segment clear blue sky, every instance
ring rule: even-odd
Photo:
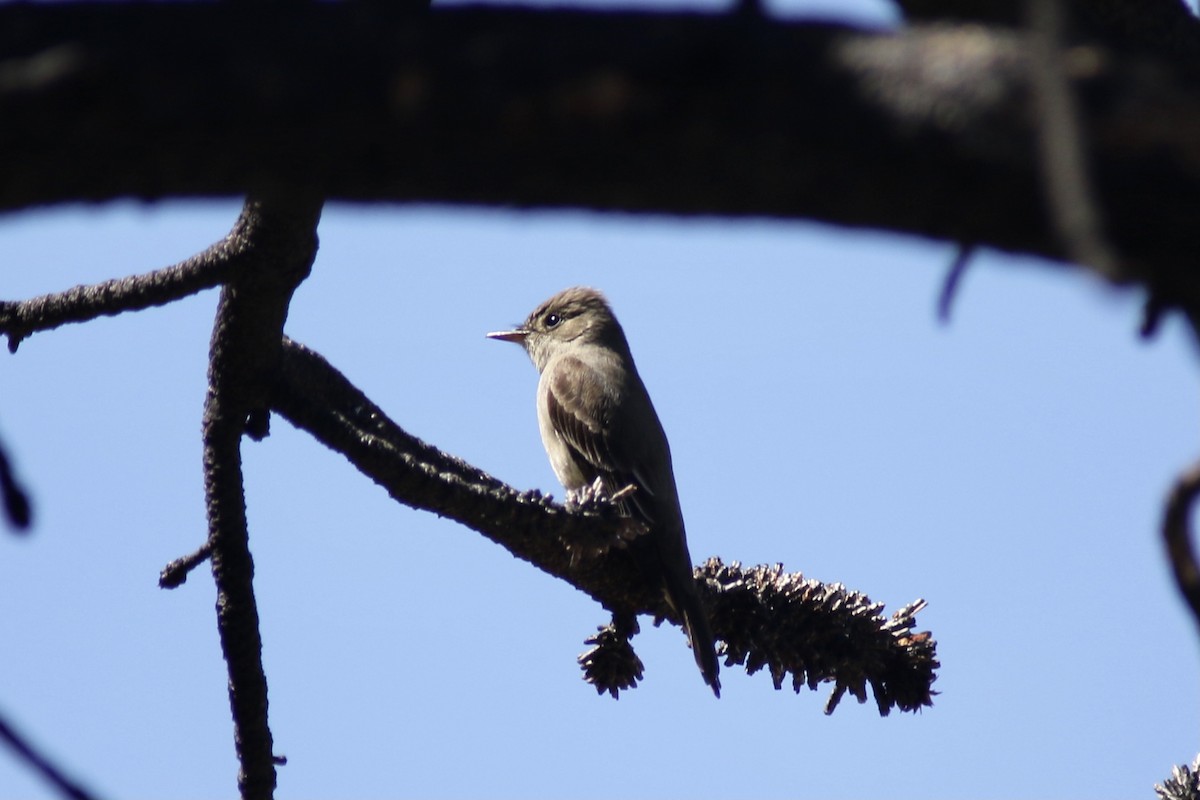
[[[535,370],[517,347],[483,339],[562,287],[587,283],[608,292],[671,439],[693,557],[774,563],[865,592],[892,610],[920,596],[931,603],[918,622],[937,637],[942,664],[933,708],[886,718],[848,698],[831,718],[821,714],[827,692],[774,692],[768,677],[725,670],[721,701],[706,691],[678,629],[647,627],[634,642],[647,668],[643,685],[615,702],[580,681],[574,658],[604,614],[595,603],[461,526],[399,506],[341,459],[276,418],[269,440],[244,445],[247,491],[276,748],[291,762],[280,769],[278,797],[704,797],[943,798],[1140,797],[1198,750],[1198,637],[1171,584],[1156,535],[1162,498],[1175,472],[1198,456],[1196,351],[1174,319],[1151,344],[1138,341],[1139,295],[1113,291],[1079,273],[986,252],[972,264],[948,327],[937,323],[933,307],[952,249],[940,243],[797,223],[694,221],[574,213],[528,214],[436,208],[331,206],[324,216],[317,268],[295,297],[287,332],[326,356],[408,430],[517,486],[561,493],[539,443],[534,414]],[[36,335],[0,360],[0,431],[37,503],[32,537],[0,536],[0,709],[92,789],[110,798],[233,796],[236,764],[207,570],[173,593],[157,589],[157,571],[204,540],[199,425],[215,291],[164,308]],[[173,263],[225,234],[240,206],[229,202],[64,208],[0,217],[1,298],[20,298]],[[0,752],[0,798],[52,796],[16,762]]]

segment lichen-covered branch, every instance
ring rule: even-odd
[[[631,617],[643,613],[680,624],[657,591],[648,586],[621,543],[639,531],[614,513],[570,511],[537,492],[519,492],[485,473],[412,437],[315,352],[289,340],[284,347],[284,364],[271,408],[339,453],[400,502],[456,520],[486,536],[533,565],[572,584],[614,612],[615,623],[587,641],[595,646],[581,657],[586,679],[600,691],[615,695],[641,678],[641,663],[627,641],[637,627]],[[751,674],[767,666],[777,686],[790,673],[796,686],[834,683],[829,711],[846,691],[863,701],[870,686],[881,714],[895,707],[910,711],[930,704],[937,663],[934,640],[926,633],[913,633],[913,617],[924,603],[914,603],[887,619],[878,614],[882,606],[837,584],[827,585],[773,568],[744,568],[712,558],[696,574],[717,637],[725,641],[727,663],[744,665]]]
[[[261,658],[241,481],[240,441],[271,408],[342,454],[401,502],[460,521],[540,568],[591,595],[625,624],[588,642],[596,647],[582,658],[586,676],[599,690],[615,694],[640,680],[641,665],[629,644],[637,613],[677,621],[659,593],[647,586],[622,544],[643,530],[601,503],[583,513],[570,510],[535,491],[523,493],[406,433],[319,355],[280,336],[293,283],[303,279],[315,252],[316,201],[280,212],[259,201],[250,201],[228,237],[205,253],[216,254],[206,274],[230,282],[222,296],[214,336],[204,428],[206,486],[210,526],[209,540],[196,551],[167,565],[160,580],[164,588],[180,585],[190,570],[211,557],[219,594],[218,618],[231,675],[231,693],[243,766],[243,791],[249,796],[265,796],[275,784]],[[893,635],[886,646],[863,642],[856,653],[822,654],[815,642],[842,642],[837,636],[818,637],[821,625],[802,626],[807,640],[780,632],[797,623],[786,613],[766,615],[780,597],[799,599],[800,616],[827,612],[811,610],[816,582],[803,582],[804,592],[793,593],[793,576],[742,573],[740,567],[709,563],[715,575],[699,574],[703,594],[714,610],[714,630],[727,642],[729,663],[744,663],[751,673],[768,664],[777,683],[788,671],[810,683],[835,682],[835,701],[845,690],[861,698],[870,683],[883,712],[895,705],[907,710],[927,703],[936,660],[915,650],[889,661],[878,654],[896,646]],[[175,281],[150,277],[127,279],[130,292],[99,291],[112,302],[47,301],[42,308],[86,308],[94,315],[138,308],[146,285],[162,285],[161,302],[183,295],[192,278]],[[866,602],[862,595],[850,594],[856,603],[824,603],[830,613]],[[893,674],[905,661],[916,680],[898,681]],[[826,630],[838,625],[836,614],[826,619]],[[51,311],[37,319],[47,323],[58,317]],[[860,625],[851,640],[869,634]],[[840,598],[844,589],[824,586]]]
[[[176,559],[166,565],[160,573],[159,582],[160,588],[169,589],[177,588],[183,584],[192,570],[209,559],[211,552],[208,541],[191,553]]]

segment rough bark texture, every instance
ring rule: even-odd
[[[1045,212],[1034,143],[1037,115],[1029,93],[1028,40],[1012,27],[933,24],[883,34],[825,25],[781,24],[746,15],[714,16],[466,8],[435,11],[424,18],[367,5],[330,4],[294,9],[224,5],[64,5],[0,7],[0,209],[79,199],[231,195],[257,189],[311,189],[335,199],[414,201],[813,218],[846,225],[877,227],[1058,257],[1064,252]],[[1189,266],[1200,232],[1192,222],[1200,197],[1200,97],[1188,67],[1133,53],[1123,45],[1078,47],[1068,64],[1082,104],[1098,207],[1126,279],[1143,281],[1169,303],[1200,305],[1200,280]],[[1182,52],[1195,38],[1189,21],[1171,28]]]
[[[209,533],[207,542],[217,594],[216,610],[218,630],[229,676],[228,688],[234,725],[234,741],[240,764],[238,779],[240,794],[246,800],[266,800],[273,796],[276,778],[272,736],[268,720],[267,684],[262,661],[262,641],[253,582],[254,568],[250,550],[242,477],[241,442],[244,434],[265,436],[265,428],[254,430],[252,420],[265,420],[269,394],[280,368],[284,324],[294,289],[307,277],[317,250],[316,229],[321,207],[320,200],[293,199],[289,201],[250,199],[229,238],[230,246],[247,256],[222,289],[210,348],[209,381],[202,426],[205,487]]]

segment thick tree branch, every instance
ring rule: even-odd
[[[1058,257],[1067,255],[1041,197],[1027,38],[1012,29],[940,25],[880,34],[830,26],[771,23],[746,17],[468,8],[436,10],[424,17],[390,13],[379,4],[316,4],[299,9],[222,4],[0,5],[0,12],[0,209],[77,199],[231,195],[259,188],[312,189],[338,199],[446,202],[702,214],[808,217],[846,225],[871,226]],[[1126,280],[1141,280],[1170,304],[1200,309],[1200,276],[1190,264],[1200,242],[1193,211],[1200,201],[1200,93],[1190,75],[1142,57],[1122,57],[1101,46],[1074,50],[1070,77],[1088,142],[1097,208]]]
[[[239,445],[251,419],[265,414],[267,398],[279,368],[282,332],[293,291],[308,274],[316,252],[316,227],[322,203],[318,200],[298,199],[289,201],[249,199],[231,236],[255,256],[222,290],[210,349],[209,382],[203,421],[205,490],[209,525],[208,547],[217,593],[217,623],[229,675],[229,693],[235,728],[235,744],[241,766],[238,779],[241,796],[247,800],[272,798],[276,780],[273,742],[267,718],[267,687],[261,659],[262,646],[253,582],[253,564],[249,548]]]
[[[639,531],[613,513],[574,513],[536,492],[519,492],[475,467],[426,444],[402,430],[351,383],[313,351],[286,340],[283,367],[271,404],[274,410],[339,453],[401,503],[459,521],[546,572],[587,593],[611,611],[622,624],[604,629],[587,643],[597,646],[581,659],[588,681],[615,695],[640,679],[641,663],[628,645],[636,613],[678,621],[659,593],[649,586],[621,543]],[[727,664],[743,664],[751,674],[767,666],[778,689],[789,673],[795,690],[833,682],[830,711],[846,691],[863,701],[870,684],[881,714],[895,707],[910,711],[930,704],[937,663],[934,643],[929,634],[912,633],[913,615],[925,605],[918,601],[885,620],[867,596],[768,567],[746,568],[712,559],[695,573],[716,636],[724,641]]]
[[[658,591],[644,584],[633,560],[618,543],[641,532],[638,527],[612,513],[574,514],[538,491],[519,492],[480,469],[423,442],[402,429],[318,354],[286,339],[279,383],[271,398],[271,409],[351,461],[354,466],[388,491],[393,498],[409,506],[458,521],[507,548],[513,554],[574,585],[614,612],[644,612],[666,617],[669,610]]]

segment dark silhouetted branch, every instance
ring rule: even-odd
[[[537,492],[519,492],[484,472],[409,435],[315,352],[288,340],[284,348],[284,364],[271,408],[339,453],[401,503],[456,520],[486,536],[519,557],[587,593],[622,620],[620,628],[609,626],[587,642],[595,646],[580,658],[586,677],[599,691],[614,694],[632,687],[641,677],[641,663],[627,641],[637,626],[629,621],[637,613],[679,622],[658,592],[648,585],[621,542],[638,533],[612,511],[571,512]],[[747,569],[712,559],[695,573],[717,637],[727,642],[726,661],[744,665],[750,674],[767,665],[777,686],[789,672],[796,686],[835,683],[829,710],[846,691],[863,700],[869,684],[882,714],[895,707],[910,711],[930,703],[937,664],[932,637],[911,632],[912,618],[924,603],[916,602],[887,620],[878,615],[882,606],[837,584],[827,585],[773,568]]]
[[[232,273],[243,266],[247,254],[238,246],[243,243],[232,234],[198,254],[172,266],[144,274],[83,286],[18,302],[0,301],[0,332],[7,336],[9,352],[16,352],[20,342],[33,332],[53,329],[67,323],[84,322],[98,317],[159,306],[221,284]]]
[[[574,514],[538,491],[520,492],[456,457],[449,455],[407,433],[320,355],[291,340],[286,340],[279,386],[270,401],[273,410],[344,457],[401,503],[458,521],[507,548],[513,554],[574,585],[612,610],[667,612],[660,592],[642,584],[634,562],[619,545],[622,541],[641,532],[610,507],[607,515],[597,503],[591,513]]]
[[[1192,541],[1190,515],[1196,499],[1200,492],[1200,463],[1193,466],[1180,475],[1168,498],[1163,523],[1163,538],[1176,583],[1196,622],[1200,626],[1200,565],[1197,561]]]
[[[164,567],[160,574],[159,581],[160,588],[171,589],[176,588],[184,583],[192,570],[207,560],[211,553],[208,541],[194,552],[174,560]]]
[[[229,674],[229,690],[240,769],[237,783],[244,800],[272,798],[276,780],[273,740],[267,720],[267,686],[262,664],[262,649],[245,510],[240,447],[249,417],[266,409],[267,397],[279,371],[282,331],[293,292],[310,271],[317,247],[316,228],[322,204],[316,199],[270,200],[248,199],[233,233],[253,256],[222,289],[210,350],[209,381],[202,426],[206,501],[209,525],[208,547],[217,593],[217,620],[220,639]]]
[[[69,778],[44,755],[38,752],[7,720],[0,716],[0,739],[13,751],[17,758],[24,762],[37,772],[64,797],[73,800],[93,800],[94,796],[87,790]]]
[[[0,494],[9,523],[16,531],[24,531],[28,529],[32,520],[32,508],[27,493],[17,480],[14,474],[4,445],[0,441]]]
[[[1029,38],[1013,28],[939,25],[882,32],[717,15],[448,7],[421,17],[388,11],[385,4],[313,4],[293,9],[267,4],[62,4],[0,4],[0,119],[0,209],[80,199],[240,195],[248,190],[313,191],[335,199],[591,208],[637,212],[789,217],[887,229],[1067,259],[1043,197]],[[1091,154],[1092,194],[1124,281],[1143,281],[1172,305],[1200,310],[1200,276],[1191,263],[1200,241],[1191,210],[1200,204],[1200,92],[1191,71],[1090,43],[1074,54],[1069,78]]]
[[[976,252],[976,248],[968,244],[960,244],[943,281],[937,304],[937,317],[943,323],[949,323],[954,301],[957,296],[960,285],[972,258]]]

